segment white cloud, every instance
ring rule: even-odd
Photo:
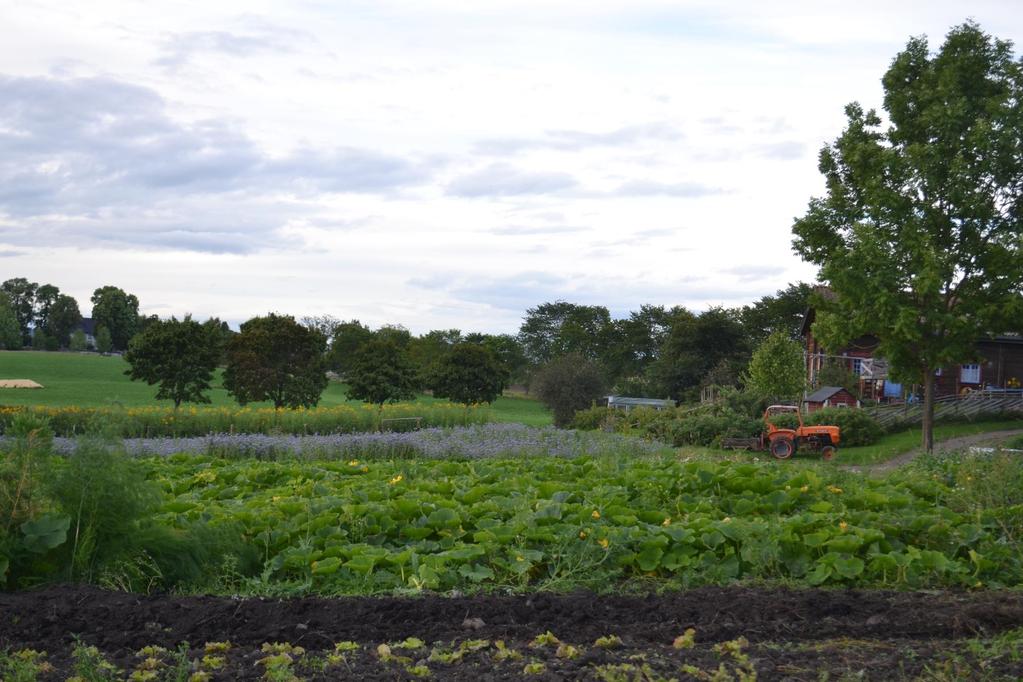
[[[448,327],[511,332],[526,307],[559,297],[610,306],[742,304],[814,273],[790,251],[792,221],[823,188],[814,157],[821,145],[839,135],[848,101],[880,106],[880,76],[909,36],[928,33],[936,46],[948,28],[966,19],[961,3],[859,3],[669,1],[497,0],[469,5],[451,0],[261,4],[231,0],[160,7],[126,0],[97,0],[88,4],[26,2],[0,11],[0,251],[6,272],[52,282],[86,300],[94,287],[113,281],[138,294],[146,312],[213,314],[237,321],[269,309],[403,323],[416,331]],[[968,10],[988,32],[1021,42],[1023,19],[1014,2],[978,0]]]

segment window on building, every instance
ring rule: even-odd
[[[859,376],[861,375],[863,368],[863,360],[859,358],[854,358],[852,361],[852,366],[851,368],[854,375]]]
[[[965,364],[961,366],[960,382],[967,383],[980,384],[980,364]]]

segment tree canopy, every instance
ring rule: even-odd
[[[814,332],[828,348],[840,348],[858,335],[870,332],[880,338],[879,354],[887,358],[895,377],[925,385],[924,447],[932,449],[934,371],[973,359],[978,337],[1003,329],[1023,284],[1023,143],[1023,68],[1013,55],[1011,43],[991,38],[972,22],[951,29],[939,51],[931,55],[926,38],[912,38],[882,78],[887,123],[875,112],[854,103],[846,106],[847,126],[835,142],[821,149],[819,168],[827,180],[827,196],[811,200],[806,214],[794,222],[794,248],[805,259],[820,266],[820,279],[828,283],[833,295],[819,298]]]
[[[430,386],[435,396],[447,398],[454,402],[466,404],[491,403],[502,393],[507,375],[502,364],[493,352],[481,344],[460,343],[453,346],[449,352],[437,361],[431,372]]]
[[[209,403],[210,399],[205,394],[208,390],[221,354],[220,339],[212,327],[197,322],[186,316],[183,320],[171,319],[152,323],[142,332],[133,338],[124,357],[131,368],[125,372],[132,380],[144,380],[150,385],[159,384],[156,399],[168,399],[173,401],[176,409],[183,402]]]
[[[533,380],[533,387],[536,394],[552,412],[556,426],[565,427],[570,424],[575,413],[590,406],[594,401],[602,396],[605,389],[605,382],[602,371],[596,364],[576,352],[554,359],[540,368]]]
[[[806,385],[806,373],[801,344],[796,341],[783,329],[779,329],[770,335],[753,353],[744,379],[746,388],[758,396],[771,399],[795,400],[801,397]]]
[[[108,285],[95,290],[91,298],[93,305],[92,316],[97,326],[102,325],[110,334],[113,349],[120,350],[127,349],[129,340],[138,332],[139,318],[139,302],[136,296],[129,294],[117,287]]]
[[[229,341],[227,353],[227,366],[224,373],[224,387],[243,405],[251,402],[272,401],[275,407],[311,407],[317,404],[327,384],[325,353],[326,341],[320,333],[296,322],[293,316],[269,315],[250,319],[241,325],[240,332]]]
[[[393,338],[374,338],[360,346],[352,357],[346,377],[348,385],[347,395],[352,398],[381,406],[385,403],[414,398],[418,386],[416,369],[409,360],[407,350],[399,345]]]

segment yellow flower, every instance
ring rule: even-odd
[[[524,557],[520,555],[517,555],[516,557],[516,561],[521,562],[525,561]]]
[[[368,466],[363,466],[362,468],[361,466],[361,471],[364,472],[364,473],[369,471]]]
[[[670,517],[666,517],[662,523],[662,526],[669,526],[671,523],[671,519]]]
[[[402,480],[403,480],[403,475],[399,474],[389,480],[389,484],[392,485],[396,484]]]
[[[601,516],[598,510],[593,510],[592,514],[591,512],[591,517],[596,520],[601,518]]]
[[[352,460],[348,462],[348,465],[354,467],[359,465],[359,461],[357,460]]]
[[[605,538],[603,538],[598,541],[598,543],[602,548],[606,550],[609,546],[609,541]]]
[[[843,521],[842,520],[839,524],[839,528],[844,532],[847,528],[848,526],[847,522]]]
[[[731,518],[729,517],[725,517],[722,521],[725,523],[729,523],[731,522]]]
[[[832,485],[830,485],[827,489],[834,494],[840,494],[843,492],[842,489],[836,486]]]
[[[580,531],[579,536],[580,539],[586,539],[587,535],[588,534],[584,531]]]
[[[809,486],[807,485],[803,485],[800,489],[801,492],[808,492],[809,488]]]

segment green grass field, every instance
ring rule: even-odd
[[[119,356],[103,356],[93,353],[71,353],[20,351],[0,351],[0,379],[30,379],[43,385],[44,389],[0,389],[0,405],[30,405],[94,407],[116,405],[131,407],[154,405],[172,405],[171,401],[158,401],[154,398],[157,389],[142,382],[132,381],[124,374],[129,365]],[[539,426],[553,423],[550,413],[539,401],[519,396],[501,396],[492,406],[493,420]],[[345,393],[346,385],[331,381],[321,399],[320,406],[334,406],[349,402]],[[219,370],[208,395],[214,406],[229,406],[237,404],[220,385]],[[416,402],[445,402],[427,395],[420,395]]]

